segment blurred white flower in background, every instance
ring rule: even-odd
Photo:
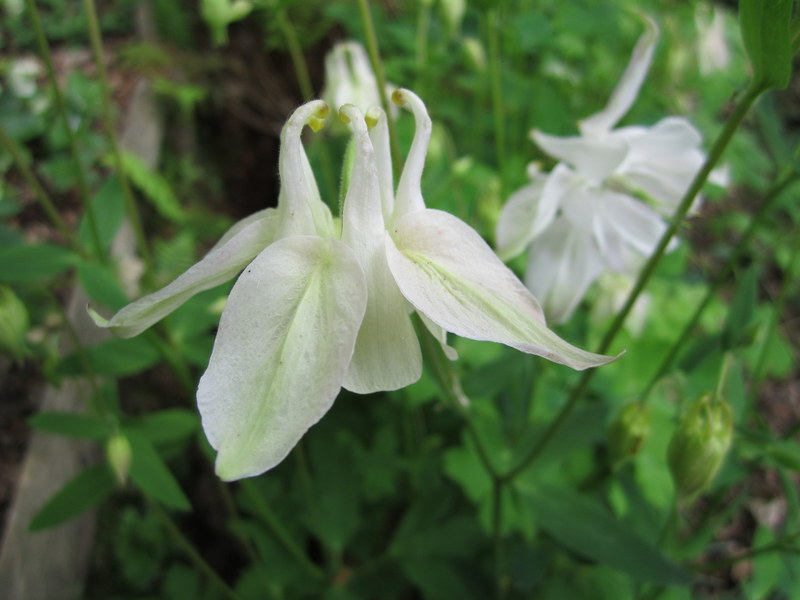
[[[667,227],[662,217],[671,215],[705,160],[699,132],[684,118],[668,117],[650,127],[634,126],[612,129],[632,106],[649,69],[658,35],[657,25],[648,17],[647,29],[635,47],[631,60],[604,109],[579,123],[580,136],[556,137],[534,130],[531,137],[546,153],[560,161],[550,174],[545,175],[534,166],[529,172],[532,182],[512,195],[501,213],[497,229],[498,255],[507,260],[529,248],[529,260],[524,282],[543,303],[546,315],[557,323],[567,321],[598,275],[608,270],[634,278]]]
[[[369,58],[363,46],[356,41],[344,41],[336,44],[328,53],[325,58],[325,86],[321,95],[323,100],[330,106],[339,107],[348,104],[353,104],[363,112],[374,106],[381,106],[381,99],[377,79],[372,69]],[[388,83],[385,89],[388,98],[396,86]],[[391,106],[392,114],[396,116],[396,107]]]
[[[731,59],[730,49],[725,36],[725,17],[724,10],[718,6],[713,6],[698,5],[695,15],[695,23],[698,33],[697,55],[699,68],[702,75],[708,75],[717,71],[725,70],[730,65]]]
[[[16,97],[22,99],[29,99],[36,95],[38,89],[37,80],[44,72],[43,67],[39,59],[31,56],[26,56],[11,61],[7,74],[7,80],[9,88]]]

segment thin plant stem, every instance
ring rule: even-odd
[[[84,345],[77,332],[76,328],[59,300],[51,290],[47,288],[43,288],[61,317],[67,334],[76,354],[90,387],[93,401],[91,406],[101,418],[107,418],[110,414],[107,403],[98,384],[96,375],[90,361]]]
[[[320,581],[325,580],[326,576],[320,567],[313,563],[295,542],[284,528],[267,503],[258,491],[252,481],[245,480],[240,482],[241,487],[252,503],[259,517],[275,538],[306,572],[312,579]]]
[[[783,280],[777,299],[772,304],[772,309],[765,334],[761,346],[756,364],[753,370],[749,395],[752,402],[761,382],[769,349],[778,321],[790,291],[796,281],[792,278],[797,262],[797,258],[800,253],[800,228],[795,228],[792,252],[786,270],[786,275]]]
[[[143,260],[147,268],[147,273],[151,273],[152,262],[148,244],[144,234],[137,206],[132,193],[125,170],[112,112],[110,90],[106,74],[100,30],[96,12],[94,0],[84,0],[84,9],[87,17],[89,36],[98,77],[101,87],[102,106],[105,129],[110,142],[116,168],[122,187],[127,216],[130,222]]]
[[[359,0],[359,7],[362,21],[365,31],[368,55],[377,80],[378,89],[382,108],[386,115],[389,132],[393,169],[396,174],[400,174],[401,166],[399,143],[395,123],[391,116],[389,100],[386,89],[386,79],[380,55],[375,27],[367,0]]]
[[[275,15],[277,22],[286,42],[297,78],[301,93],[304,101],[309,101],[314,97],[314,93],[308,68],[296,31],[291,22],[288,18],[284,9],[279,9]]]
[[[98,227],[91,201],[91,196],[83,166],[81,162],[76,138],[69,121],[68,113],[64,97],[59,87],[51,52],[41,22],[34,0],[25,0],[27,10],[35,33],[41,56],[45,63],[48,79],[52,89],[57,111],[64,127],[71,156],[74,163],[74,172],[87,221],[92,241],[94,252],[100,262],[106,262],[106,254],[102,245]]]
[[[419,3],[416,34],[416,66],[415,91],[420,97],[425,97],[425,84],[424,84],[428,59],[428,34],[431,2],[424,1]]]
[[[502,531],[502,495],[504,482],[498,478],[494,477],[492,483],[492,540],[494,557],[496,582],[496,599],[501,600],[506,597],[506,587],[504,577],[504,565]]]
[[[759,87],[751,85],[744,93],[716,140],[705,162],[686,191],[667,228],[654,251],[640,273],[636,282],[625,303],[601,341],[596,352],[602,354],[606,352],[621,329],[636,300],[646,286],[661,260],[669,244],[681,225],[711,171],[718,162],[733,136],[762,91]],[[503,475],[503,479],[512,479],[528,467],[535,460],[564,424],[569,416],[587,391],[596,369],[591,369],[585,371],[567,401],[540,440],[520,461],[517,465]]]
[[[460,386],[460,382],[448,360],[444,355],[438,343],[422,324],[418,316],[414,315],[413,319],[415,328],[422,347],[425,364],[428,365],[439,387],[451,405],[463,419],[475,447],[476,452],[481,463],[493,481],[501,479],[499,471],[492,462],[465,405],[465,396]]]
[[[717,275],[707,288],[704,296],[663,359],[640,396],[640,402],[645,402],[655,386],[670,369],[684,343],[690,339],[702,315],[720,288],[728,279],[735,266],[744,255],[757,231],[763,226],[767,216],[784,190],[797,181],[800,176],[792,169],[787,169],[777,182],[768,191],[752,219],[723,266],[718,270]]]
[[[224,581],[197,551],[192,543],[181,531],[162,507],[156,502],[148,497],[148,505],[161,522],[162,526],[196,567],[205,574],[207,578],[211,581],[228,600],[239,600],[237,593],[231,588]]]
[[[54,204],[26,163],[18,146],[8,134],[4,126],[0,123],[0,144],[11,156],[15,164],[28,185],[33,191],[36,199],[52,224],[65,239],[70,248],[85,258],[89,258],[89,254],[61,217]]]
[[[220,497],[230,518],[239,523],[243,522],[235,505],[229,486],[218,477],[214,477]],[[236,528],[234,533],[248,557],[253,564],[261,563],[263,569],[267,569],[268,567],[263,560],[261,560],[251,540]]]
[[[732,365],[734,361],[734,355],[730,352],[726,352],[723,358],[723,361],[721,366],[715,391],[711,399],[711,404],[714,405],[722,398]]]
[[[505,194],[504,172],[505,160],[505,119],[502,96],[501,63],[498,36],[499,25],[496,9],[492,9],[487,12],[488,29],[489,69],[493,119],[496,163],[500,177],[501,191],[501,197]]]

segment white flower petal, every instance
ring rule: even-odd
[[[165,287],[126,306],[116,313],[110,320],[106,321],[92,314],[99,326],[109,328],[121,337],[134,337],[173,311],[190,298],[199,292],[212,288],[233,278],[256,256],[275,239],[278,227],[277,212],[274,208],[256,213],[260,216],[241,227],[242,221],[234,225],[232,229],[223,236],[224,243],[219,243],[201,260]]]
[[[279,196],[278,208],[280,215],[280,238],[295,235],[319,235],[323,237],[332,237],[336,234],[329,208],[321,200],[315,178],[304,149],[301,138],[302,130],[306,124],[318,122],[328,114],[327,106],[321,99],[304,104],[296,109],[282,129],[279,159],[279,170],[281,189]]]
[[[531,134],[532,139],[549,155],[561,161],[571,164],[580,175],[593,180],[600,181],[611,175],[622,163],[628,153],[628,143],[624,138],[611,134],[599,138],[575,136],[571,137],[563,137],[553,136],[534,130]]]
[[[525,278],[525,283],[537,297],[541,298],[548,318],[558,324],[567,321],[586,293],[591,284],[604,269],[603,262],[592,239],[592,231],[573,226],[566,218],[558,218],[543,234],[532,243]]]
[[[366,304],[366,286],[363,273],[352,251],[339,241],[309,236],[294,236],[276,242],[263,251],[242,274],[233,289],[223,314],[208,368],[200,381],[197,397],[204,430],[210,443],[217,451],[216,471],[221,478],[228,481],[257,475],[277,465],[290,451],[306,431],[328,411],[338,393],[353,351],[356,337]]]
[[[399,87],[392,95],[392,101],[399,105],[405,106],[413,113],[415,120],[415,134],[397,186],[393,218],[397,219],[410,212],[424,209],[425,205],[421,190],[421,179],[432,130],[432,124],[426,108],[421,99],[412,92]]]
[[[213,246],[209,251],[209,253],[224,245],[232,238],[252,223],[266,219],[271,219],[277,233],[277,210],[274,208],[268,208],[256,212],[234,223]]]
[[[354,134],[354,162],[343,210],[342,229],[342,241],[352,248],[366,276],[368,293],[367,306],[344,387],[356,393],[369,393],[402,388],[418,380],[422,371],[421,353],[418,340],[409,316],[408,304],[400,293],[386,262],[384,239],[386,235],[379,188],[378,170],[372,146],[365,122],[360,112],[353,105],[345,105],[341,110]]]
[[[597,199],[598,208],[595,212],[595,234],[601,254],[611,268],[619,272],[636,272],[647,257],[651,255],[667,226],[658,213],[646,205],[633,198],[605,190],[603,190]]]
[[[469,338],[503,343],[525,352],[540,355],[554,361],[580,369],[607,363],[614,358],[588,353],[570,345],[547,328],[538,302],[506,266],[500,261],[477,233],[453,215],[435,210],[424,210],[407,214],[396,222],[387,241],[387,254],[390,267],[403,294],[417,310],[448,331]]]
[[[388,222],[392,217],[394,210],[394,190],[393,173],[387,117],[384,111],[377,107],[372,107],[367,114],[367,118],[372,120],[376,123],[370,130],[369,134],[371,138],[377,165],[381,199],[384,221]]]
[[[447,331],[432,321],[423,313],[417,313],[425,326],[434,338],[438,341],[445,356],[450,360],[457,360],[458,356],[458,352],[451,346],[447,344]]]
[[[532,182],[513,193],[503,207],[498,220],[496,234],[497,254],[504,260],[508,260],[520,254],[530,243],[536,234],[535,225],[545,181],[540,179]]]
[[[640,37],[634,50],[630,61],[621,79],[614,90],[606,106],[602,111],[591,116],[579,123],[579,128],[582,134],[590,136],[602,134],[609,131],[627,112],[634,102],[650,67],[654,50],[659,34],[658,26],[651,18],[645,17],[646,32]]]
[[[702,140],[700,133],[684,118],[670,117],[662,120],[649,129],[637,127],[619,129],[616,133],[625,136],[630,145],[630,151],[626,159],[619,169],[619,173],[630,185],[643,191],[651,198],[660,204],[660,208],[669,213],[676,207],[705,160],[705,155],[699,148]]]

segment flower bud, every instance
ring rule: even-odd
[[[650,412],[647,406],[637,402],[625,405],[611,425],[609,434],[608,449],[610,461],[614,466],[618,466],[630,458],[636,455],[650,431]]]
[[[106,457],[118,481],[121,485],[125,485],[130,468],[132,457],[132,450],[129,441],[123,434],[117,433],[110,437],[106,444]]]
[[[733,417],[730,405],[719,397],[714,398],[712,394],[705,394],[692,404],[682,417],[670,441],[668,449],[668,464],[678,493],[681,498],[690,499],[707,487],[715,477],[721,466],[731,443],[733,432]]]
[[[25,338],[29,325],[28,314],[24,305],[11,288],[6,286],[0,286],[0,353],[8,354],[17,361],[21,360],[26,353],[25,344]]]

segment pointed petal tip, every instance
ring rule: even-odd
[[[109,320],[98,313],[89,305],[87,303],[86,309],[88,314],[93,321],[98,327],[107,328],[109,327]]]
[[[222,481],[231,482],[260,475],[277,465],[261,466],[257,468],[244,458],[236,453],[220,448],[215,463],[215,473]]]

